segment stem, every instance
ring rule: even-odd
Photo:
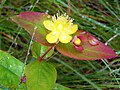
[[[68,3],[67,14],[70,15],[70,0],[68,0]]]
[[[115,35],[108,40],[105,44],[106,45],[111,41],[119,35],[117,34]]]
[[[42,56],[38,58],[38,61],[41,61],[46,54],[54,47],[56,46],[54,45],[50,47]]]

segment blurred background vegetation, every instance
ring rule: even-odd
[[[120,53],[120,1],[118,0],[1,0],[0,3],[0,49],[7,51],[12,55],[24,62],[30,44],[31,38],[29,34],[22,28],[18,26],[18,25],[11,21],[10,17],[25,11],[31,11],[42,12],[47,13],[53,15],[59,12],[62,14],[66,13],[70,15],[71,17],[75,19],[75,21],[74,22],[78,24],[80,29],[88,31],[98,38],[101,42],[105,43],[113,49],[118,55],[118,57],[114,59],[105,60],[87,61],[80,60],[80,61],[66,57],[55,51],[54,55],[50,58],[49,57],[49,62],[50,62],[56,67],[58,74],[57,83],[61,84],[74,90],[120,90],[120,57],[119,59]],[[27,63],[29,63],[29,61],[33,60],[31,53],[30,53],[28,57]]]

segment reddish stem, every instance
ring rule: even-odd
[[[70,0],[68,0],[68,3],[67,14],[70,15]]]
[[[38,58],[38,61],[41,61],[46,54],[54,47],[56,46],[54,45],[50,47],[42,56]]]

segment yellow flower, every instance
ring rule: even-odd
[[[53,15],[52,20],[45,20],[43,23],[46,29],[52,32],[50,32],[50,33],[46,35],[46,40],[50,43],[55,43],[59,41],[62,43],[67,43],[71,41],[72,39],[72,38],[71,34],[75,33],[78,29],[78,25],[71,23],[73,22],[73,18],[72,20],[71,18],[64,14],[65,15],[57,16],[59,15],[55,16],[54,17]]]

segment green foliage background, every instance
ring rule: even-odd
[[[118,90],[120,87],[120,63],[119,65],[120,60],[119,55],[120,57],[120,1],[118,0],[1,0],[0,3],[0,49],[7,51],[12,55],[19,59],[23,62],[25,62],[26,57],[27,59],[27,63],[28,63],[35,59],[32,57],[31,52],[27,57],[27,52],[30,45],[31,38],[27,32],[23,29],[11,21],[10,17],[25,11],[31,11],[44,12],[53,15],[57,13],[57,12],[64,13],[69,13],[71,17],[75,19],[75,24],[76,22],[79,26],[79,30],[80,29],[88,31],[98,38],[98,39],[104,43],[105,43],[110,39],[114,39],[110,41],[109,40],[108,45],[114,50],[115,50],[118,55],[118,58],[108,60],[86,61],[80,60],[82,61],[75,60],[64,56],[60,54],[56,51],[55,52],[51,58],[47,59],[52,64],[57,68],[58,76],[57,83],[61,84],[74,90],[87,90],[89,89],[94,90],[98,89],[99,90]]]

